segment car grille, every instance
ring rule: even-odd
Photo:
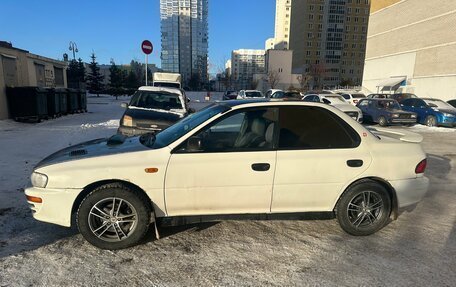
[[[346,112],[346,114],[355,119],[359,118],[358,117],[358,112]]]
[[[411,117],[411,115],[409,114],[399,114],[399,118],[402,119],[410,119]]]
[[[160,130],[164,129],[170,125],[168,125],[163,123],[159,123],[148,121],[135,121],[135,126],[139,128],[155,130]]]

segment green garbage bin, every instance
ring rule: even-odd
[[[60,108],[60,115],[64,115],[68,114],[67,99],[67,93],[68,93],[66,88],[56,88],[55,91],[56,96],[59,98]]]
[[[8,87],[6,90],[8,105],[10,114],[13,119],[17,121],[34,121],[39,122],[43,119],[46,119],[48,116],[47,101],[47,95],[48,91],[44,88],[34,87]]]
[[[48,116],[53,118],[61,116],[61,111],[60,113],[61,108],[60,103],[60,98],[59,94],[55,92],[56,91],[52,88],[48,88],[46,89],[47,93],[47,102]]]
[[[78,92],[78,107],[81,112],[87,112],[87,99],[85,90],[79,89]]]
[[[79,112],[78,107],[78,90],[74,89],[67,89],[67,107],[68,113],[75,113]]]

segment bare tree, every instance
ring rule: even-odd
[[[272,90],[273,89],[274,89],[279,82],[280,82],[281,78],[279,72],[276,70],[270,70],[272,71],[268,71],[267,75],[267,79],[269,84]]]
[[[315,88],[319,89],[320,88],[321,78],[325,76],[326,72],[326,69],[324,65],[322,64],[310,64],[309,67],[309,72],[314,82]]]
[[[299,83],[301,91],[304,92],[306,91],[309,84],[312,79],[312,77],[309,72],[305,72],[307,71],[303,68],[301,73],[302,74],[298,76],[297,79]]]

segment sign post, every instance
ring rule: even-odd
[[[152,53],[153,49],[153,47],[152,43],[148,40],[144,40],[141,45],[141,48],[143,52],[145,55],[145,84],[147,87],[148,83],[148,55]]]

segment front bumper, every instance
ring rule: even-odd
[[[397,180],[389,181],[392,186],[396,192],[396,195],[399,209],[414,205],[422,200],[428,190],[429,184],[429,179],[423,176],[417,178],[402,180]]]
[[[42,203],[28,202],[33,214],[33,217],[38,220],[67,227],[71,227],[71,216],[73,205],[77,197],[83,189],[52,189],[31,187],[26,189],[25,190],[25,194],[29,196],[38,197],[42,199]]]
[[[155,132],[156,133],[162,130],[163,129],[156,128],[158,129],[147,129],[135,127],[132,127],[120,126],[117,132],[120,134],[127,136],[136,136],[144,134],[149,133]]]
[[[405,119],[395,118],[391,118],[388,120],[389,124],[415,124],[417,123],[417,119]]]
[[[440,122],[438,122],[438,125],[449,127],[456,127],[456,117],[442,117],[444,118],[440,119],[439,118]]]

